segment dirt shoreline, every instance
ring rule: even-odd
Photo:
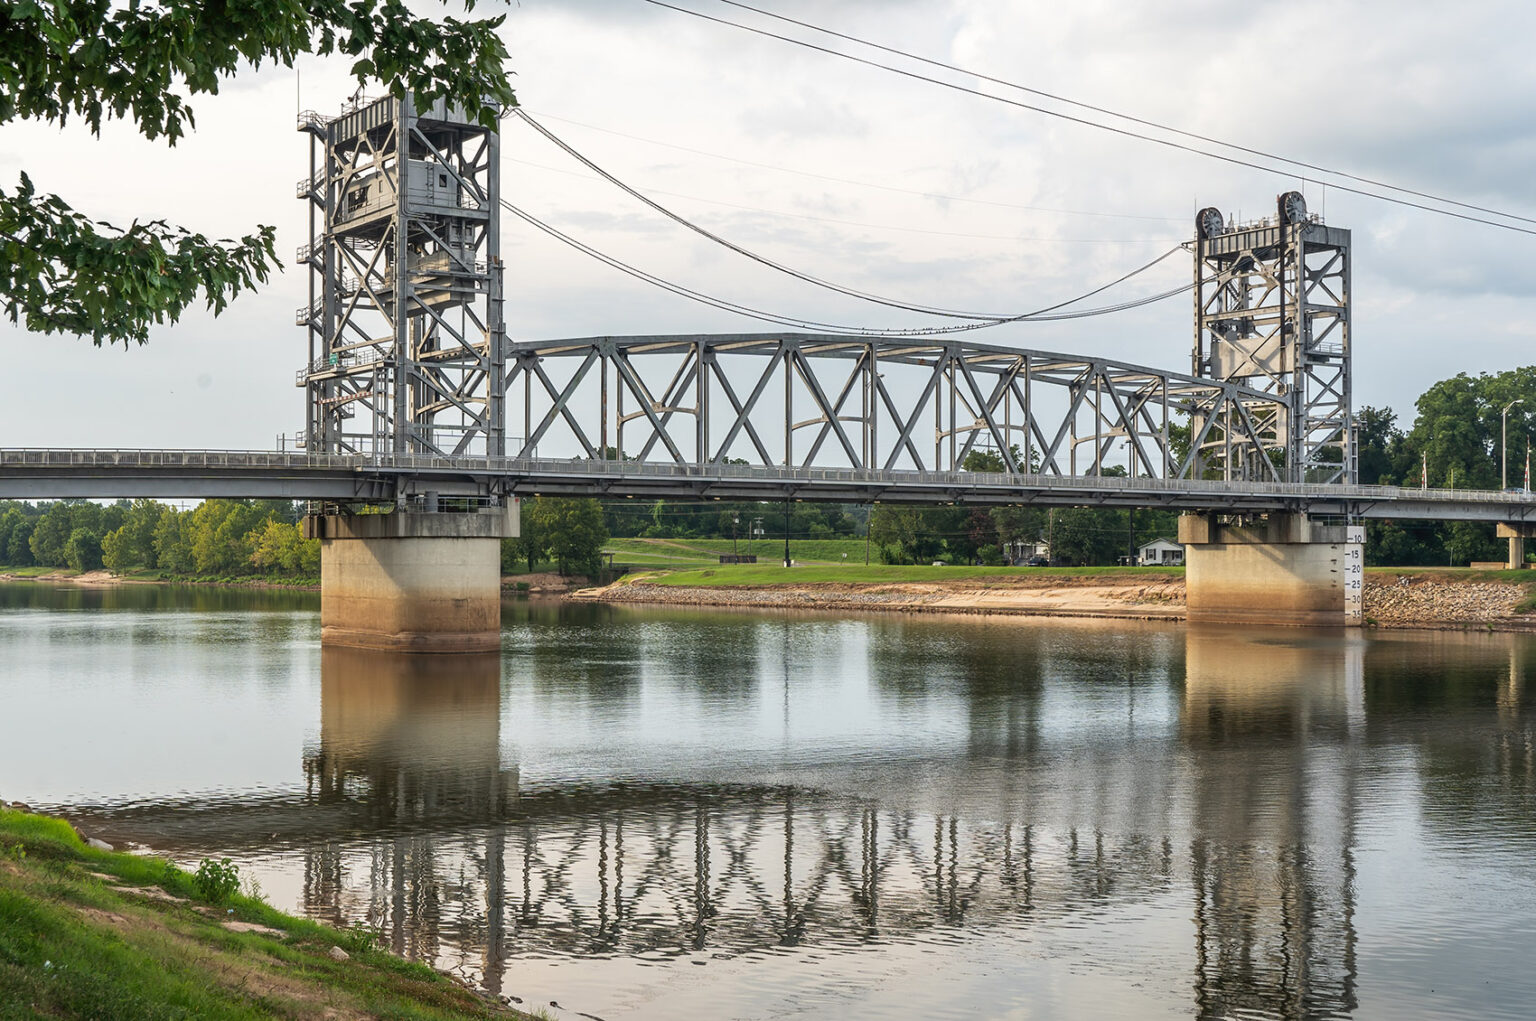
[[[1080,579],[1046,578],[983,586],[962,579],[920,584],[856,584],[822,583],[734,587],[658,585],[643,577],[573,592],[571,599],[594,602],[721,608],[777,609],[1181,621],[1186,617],[1183,579],[1109,578],[1099,575]],[[1536,631],[1536,617],[1514,612],[1527,596],[1526,586],[1516,583],[1432,579],[1407,573],[1391,581],[1368,579],[1364,590],[1367,627],[1400,629]]]

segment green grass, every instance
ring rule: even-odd
[[[22,578],[33,578],[46,575],[57,574],[67,576],[72,576],[80,573],[66,567],[32,566],[13,566],[0,565],[0,573]]]
[[[690,560],[717,564],[719,555],[732,553],[732,539],[656,539],[614,538],[605,545],[605,551],[613,551],[617,562],[632,564],[648,564],[685,563]],[[838,539],[791,539],[791,557],[800,563],[863,563],[865,555],[865,541],[861,538]],[[783,539],[756,538],[749,543],[743,536],[735,542],[735,552],[742,554],[755,553],[761,562],[782,559]],[[878,563],[879,547],[871,547],[870,551],[873,561]]]
[[[1029,579],[1095,577],[1180,578],[1184,569],[1169,567],[1093,567],[1071,568],[951,567],[876,565],[798,566],[791,568],[762,563],[755,565],[719,565],[714,567],[677,570],[642,578],[647,583],[676,586],[721,587],[754,587],[803,584],[869,584],[926,582],[960,580],[981,584],[1005,584]]]
[[[200,899],[193,876],[158,859],[87,848],[65,821],[0,808],[0,1018],[93,1017],[120,1019],[198,1018],[221,1019],[359,1017],[398,1019],[523,1018],[529,1016],[498,1007],[429,969],[379,950],[371,933],[336,930],[279,912],[260,900],[238,894],[214,905]],[[221,924],[231,918],[280,929],[280,935],[234,932]],[[186,901],[168,903],[115,887],[159,888]],[[327,952],[338,945],[352,957],[334,961]]]

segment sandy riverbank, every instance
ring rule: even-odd
[[[1182,578],[1116,577],[1100,574],[1080,578],[1060,577],[1021,578],[979,585],[967,578],[920,583],[819,583],[749,586],[660,584],[654,576],[637,576],[603,587],[578,590],[572,598],[609,603],[652,603],[709,607],[747,607],[1159,620],[1185,619],[1185,592]],[[1369,627],[1536,630],[1536,617],[1515,612],[1529,593],[1521,583],[1440,578],[1409,573],[1366,580],[1365,613]]]

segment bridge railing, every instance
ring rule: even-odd
[[[1428,489],[1403,487],[1139,477],[739,465],[720,463],[685,465],[668,462],[375,453],[351,454],[231,450],[77,449],[0,448],[0,470],[19,468],[58,470],[112,469],[160,471],[203,470],[240,474],[296,471],[375,475],[436,475],[485,479],[508,476],[534,490],[538,479],[646,479],[837,485],[856,487],[913,487],[953,489],[956,500],[963,500],[966,490],[1066,491],[1088,494],[1199,494],[1285,498],[1299,501],[1470,502],[1528,506],[1536,504],[1536,494],[1523,491]]]

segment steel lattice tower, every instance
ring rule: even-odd
[[[1276,216],[1255,223],[1229,226],[1216,208],[1203,209],[1197,219],[1195,261],[1195,325],[1193,373],[1206,378],[1234,381],[1282,397],[1286,413],[1260,426],[1284,457],[1283,478],[1291,482],[1354,483],[1356,474],[1352,413],[1349,305],[1350,289],[1350,231],[1324,225],[1319,217],[1308,214],[1302,194],[1292,191],[1278,196]],[[1228,465],[1228,477],[1252,477],[1253,471]],[[1222,460],[1215,453],[1205,463]]]
[[[352,101],[334,119],[303,112],[297,126],[311,138],[311,172],[297,187],[297,196],[308,201],[312,241],[298,250],[298,261],[310,267],[310,301],[295,316],[309,336],[309,363],[296,380],[306,391],[305,448],[319,453],[377,453],[499,456],[505,453],[504,385],[505,339],[499,229],[499,135],[441,101],[418,109],[412,98]]]

